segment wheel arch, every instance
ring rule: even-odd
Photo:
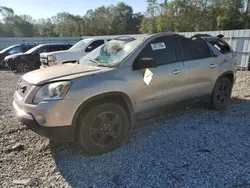
[[[212,93],[210,94],[210,98],[211,97],[214,91],[214,89],[216,85],[217,82],[223,78],[228,78],[231,82],[233,85],[235,76],[233,71],[227,71],[223,73],[219,76],[214,84]]]
[[[233,85],[235,76],[233,72],[234,71],[228,71],[224,72],[224,73],[220,75],[216,81],[217,84],[217,80],[218,81],[223,78],[228,78],[231,82]]]
[[[118,104],[122,106],[125,110],[128,116],[131,125],[134,125],[135,123],[135,118],[133,105],[128,95],[122,92],[116,91],[114,92],[109,92],[96,95],[88,99],[81,104],[76,111],[73,118],[73,125],[76,126],[76,125],[81,113],[84,109],[84,108],[89,109],[91,106],[103,103],[104,102],[113,102]]]

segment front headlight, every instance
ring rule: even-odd
[[[61,82],[58,82],[47,84],[41,87],[39,90],[36,94],[33,100],[33,103],[37,104],[41,102],[41,101],[54,100],[59,100],[63,98],[66,94],[70,87],[71,83],[70,81],[65,81]]]
[[[48,57],[49,65],[57,65],[57,61],[56,57],[52,55],[53,56],[50,56]]]

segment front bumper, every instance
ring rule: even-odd
[[[46,68],[50,67],[47,65],[43,65],[43,63],[40,67],[40,69]]]
[[[70,142],[74,141],[74,126],[70,125],[69,126],[51,127],[47,127],[39,125],[35,119],[31,114],[25,112],[18,107],[15,102],[13,102],[13,106],[19,121],[38,134],[45,137],[50,139],[53,140],[66,142]]]

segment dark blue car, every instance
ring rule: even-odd
[[[10,46],[0,51],[0,68],[6,68],[6,66],[4,62],[4,58],[7,56],[14,54],[21,53],[23,53],[36,46],[38,44],[30,44],[26,43],[28,44],[18,44]]]

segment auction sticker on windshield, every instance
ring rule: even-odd
[[[164,42],[160,42],[162,43],[152,43],[151,46],[152,50],[156,50],[165,49],[166,47]]]

